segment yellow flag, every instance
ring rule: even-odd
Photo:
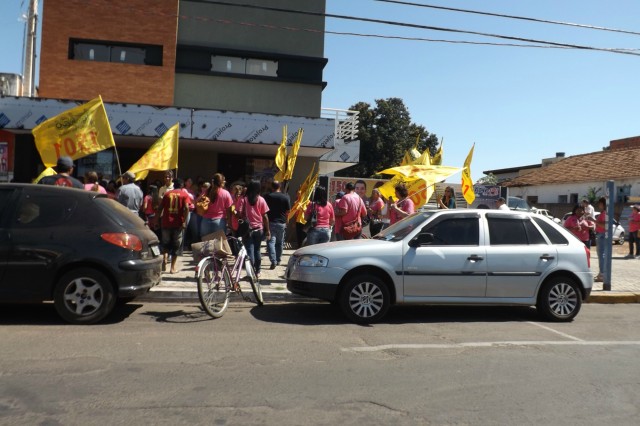
[[[43,122],[34,128],[32,132],[35,138],[35,143],[42,160],[46,167],[55,166],[59,157],[67,156],[75,160],[115,146],[107,115],[101,97],[99,97],[79,106],[66,111]]]
[[[415,160],[414,160],[412,164],[417,165],[425,165],[427,166],[432,164],[432,161],[429,153],[429,149],[427,147],[422,154]]]
[[[413,164],[413,158],[411,155],[410,151],[405,151],[405,153],[402,161],[400,165],[402,166],[409,165]]]
[[[467,203],[468,204],[472,204],[475,199],[475,195],[472,178],[471,180],[470,166],[472,159],[475,143],[469,152],[464,163],[464,167],[462,173],[462,193]]]
[[[283,128],[282,139],[279,147],[276,154],[275,161],[276,166],[279,171],[276,176],[275,180],[281,181],[284,176],[286,169],[286,156],[287,130],[286,124]]]
[[[444,139],[442,139],[442,140],[439,147],[437,151],[432,158],[431,164],[436,165],[440,165],[442,164],[443,156],[443,145]]]
[[[39,176],[34,179],[32,183],[36,184],[43,178],[47,176],[51,176],[56,174],[57,173],[53,168],[49,167],[47,167]]]
[[[291,180],[297,158],[297,155],[299,150],[303,135],[303,130],[301,127],[298,131],[297,137],[292,147],[291,151],[287,157],[287,164],[286,169],[285,176],[283,180]]]
[[[315,165],[314,163],[310,172],[301,185],[298,191],[298,195],[296,200],[291,209],[288,216],[288,220],[298,215],[299,211],[304,207],[305,210],[309,199],[315,187],[318,177],[318,173],[314,173],[315,169]]]
[[[149,170],[155,170],[162,171],[177,168],[178,164],[179,123],[177,123],[166,131],[148,150],[128,171],[136,174],[136,180],[145,178]]]

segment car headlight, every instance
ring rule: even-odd
[[[324,257],[317,255],[304,255],[299,258],[298,262],[297,262],[299,266],[312,267],[326,267],[328,264],[328,259]]]

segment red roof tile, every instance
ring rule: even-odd
[[[558,161],[502,183],[503,186],[511,187],[530,186],[612,180],[630,179],[640,177],[640,148],[630,148],[628,149],[620,149],[608,150],[573,156]]]

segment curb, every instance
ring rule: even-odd
[[[612,304],[623,303],[627,304],[632,303],[640,303],[640,293],[627,292],[611,293],[603,292],[601,293],[592,293],[589,297],[585,302],[586,303]]]

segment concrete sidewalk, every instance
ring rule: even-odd
[[[603,283],[595,283],[588,303],[640,303],[640,259],[624,259],[629,247],[625,246],[615,246],[612,262],[612,276],[611,291],[603,291]],[[178,259],[177,267],[179,272],[175,274],[163,273],[161,284],[151,289],[149,293],[138,299],[148,301],[198,301],[195,273],[196,265],[190,251],[185,251],[183,256]],[[270,271],[270,262],[263,246],[262,269],[259,279],[265,301],[279,301],[309,300],[304,297],[294,295],[286,289],[285,269],[291,254],[296,250],[290,249],[284,249],[281,265]],[[591,266],[593,271],[597,272],[598,266],[596,251],[594,247],[591,253]],[[242,280],[241,285],[242,290],[251,294],[251,289],[247,281]],[[231,301],[241,301],[239,297],[232,296]]]

